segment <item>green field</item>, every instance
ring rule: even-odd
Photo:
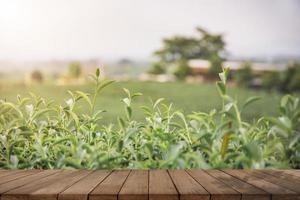
[[[143,96],[138,98],[134,104],[134,117],[137,119],[143,118],[143,113],[139,106],[146,105],[150,105],[150,99],[155,100],[162,97],[169,103],[173,102],[175,108],[180,110],[187,114],[193,111],[208,111],[214,108],[220,108],[221,104],[216,85],[207,83],[199,84],[189,84],[180,82],[170,83],[144,82],[131,81],[127,82],[117,82],[105,89],[99,97],[97,101],[98,109],[105,109],[107,112],[103,114],[103,123],[114,122],[119,114],[124,112],[123,105],[120,100],[125,96],[122,88],[126,88],[133,92],[139,92],[143,93]],[[92,85],[69,86],[57,86],[48,84],[28,86],[22,84],[6,85],[1,84],[0,87],[0,98],[15,102],[18,94],[28,96],[30,91],[48,99],[52,99],[61,103],[68,99],[68,90],[74,91],[79,90],[92,93],[93,87]],[[243,114],[246,120],[250,121],[263,115],[266,116],[277,115],[278,111],[278,105],[281,95],[277,93],[270,93],[263,91],[259,91],[240,88],[229,88],[229,94],[236,98],[240,103],[251,96],[262,96],[261,100],[248,107]],[[84,111],[86,105],[83,103],[81,107],[82,111]]]

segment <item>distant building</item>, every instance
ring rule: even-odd
[[[284,71],[287,67],[287,64],[277,63],[254,62],[253,62],[251,62],[251,67],[254,73],[260,74],[264,72],[280,71]],[[191,59],[193,60],[189,60],[188,64],[191,69],[193,74],[196,75],[204,75],[208,74],[211,64],[208,60],[196,59]],[[224,61],[222,65],[222,67],[229,67],[232,72],[236,71],[242,68],[244,62],[242,61]]]

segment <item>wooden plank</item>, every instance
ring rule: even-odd
[[[240,200],[241,196],[241,194],[229,186],[213,177],[202,170],[187,170],[188,173],[200,184],[209,192],[211,196],[211,200]]]
[[[8,175],[20,172],[20,170],[2,170],[0,173],[0,178],[2,178]]]
[[[120,191],[118,196],[118,200],[148,200],[148,182],[149,174],[148,176],[149,171],[143,170],[133,170],[135,171],[131,171],[123,186]]]
[[[72,185],[88,175],[89,173],[90,175],[91,171],[85,170],[80,170],[75,173],[70,175],[59,181],[57,181],[50,185],[45,187],[43,187],[33,192],[32,194],[35,198],[33,199],[44,199],[46,198],[50,200],[56,200],[59,193],[60,193],[65,190]]]
[[[12,173],[10,173],[0,178],[0,184],[6,183],[16,179],[20,178],[36,173],[40,172],[40,170],[16,170],[12,171]]]
[[[178,200],[179,198],[179,196],[177,191],[167,171],[165,170],[150,170],[149,173],[149,200]]]
[[[212,176],[226,184],[230,186],[234,189],[242,194],[242,200],[269,200],[271,199],[271,195],[260,189],[252,185],[241,180],[223,172],[218,170],[206,170],[207,173]]]
[[[118,170],[120,171],[115,171],[110,174],[103,182],[96,187],[95,188],[89,195],[89,200],[117,200],[118,194],[122,187],[124,183],[130,172],[130,170]]]
[[[286,188],[292,191],[296,192],[300,194],[300,180],[296,179],[292,179],[280,176],[276,176],[268,174],[269,173],[264,173],[263,171],[257,170],[247,170],[247,174],[248,173],[253,176],[260,178],[262,178],[267,181],[278,185],[282,187]]]
[[[267,169],[263,169],[259,171],[262,171],[269,174],[276,176],[287,178],[295,179],[300,180],[300,170],[278,170],[274,169],[276,170],[271,169],[273,170]]]
[[[38,173],[31,174],[31,175],[20,178],[6,183],[0,185],[0,194],[4,193],[10,190],[17,188],[26,184],[31,183],[45,177],[55,173],[57,173],[60,171],[56,170],[46,170]]]
[[[168,171],[172,179],[174,184],[178,191],[180,196],[180,200],[197,200],[195,199],[202,200],[209,200],[210,198],[210,194],[196,181],[185,171],[183,170],[170,170]]]
[[[48,195],[49,198],[47,198],[44,196],[34,195],[35,192],[42,188],[50,190],[50,185],[57,183],[60,185],[60,183],[68,179],[70,176],[75,177],[77,173],[80,173],[76,170],[63,170],[51,175],[20,187],[9,191],[1,195],[1,200],[17,200],[42,199],[51,199],[55,198],[56,200],[57,195]]]
[[[99,184],[111,173],[111,170],[96,170],[76,183],[74,184],[66,190],[59,194],[58,199],[61,200],[87,200],[88,198],[88,194]]]
[[[271,194],[272,194],[272,200],[286,199],[290,200],[299,199],[296,193],[292,191],[282,187],[276,184],[274,184],[265,180],[261,178],[258,178],[252,175],[244,170],[225,170],[223,171],[244,181],[253,185],[264,190],[265,191]]]

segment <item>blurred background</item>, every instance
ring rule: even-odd
[[[244,100],[250,96],[262,96],[260,100],[242,114],[249,120],[265,115],[277,115],[277,107],[280,97],[286,93],[292,93],[300,97],[300,0],[294,0],[182,0],[25,0],[0,0],[0,98],[9,101],[16,101],[17,94],[24,95],[33,92],[41,96],[64,104],[69,90],[82,90],[88,92],[93,90],[88,75],[93,73],[100,66],[103,79],[114,79],[118,82],[104,91],[98,101],[98,107],[108,111],[104,116],[104,122],[113,122],[123,111],[120,100],[123,96],[122,88],[127,88],[134,92],[141,92],[145,95],[137,100],[135,115],[138,119],[143,116],[139,106],[150,103],[149,99],[165,98],[167,102],[173,102],[175,107],[187,113],[194,111],[207,111],[221,106],[215,83],[223,67],[230,67],[230,93],[238,100]]]

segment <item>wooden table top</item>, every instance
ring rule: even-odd
[[[205,200],[238,200],[242,199],[249,200],[300,199],[300,170],[93,170],[0,170],[0,195],[1,200],[27,200],[31,199],[40,200],[53,200],[57,199],[62,200],[147,200]]]

